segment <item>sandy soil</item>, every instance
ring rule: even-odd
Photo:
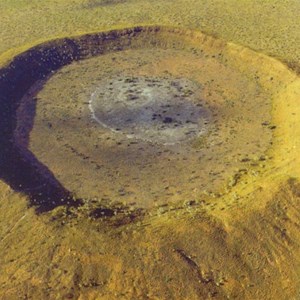
[[[195,54],[201,66],[205,63],[197,54],[163,53],[159,54],[160,68],[153,67],[153,54],[140,53],[146,64],[138,69],[129,52],[124,55],[107,54],[120,62],[117,68],[124,70],[125,62],[128,67],[126,75],[160,75],[166,65],[173,75],[197,76],[202,85],[207,78],[219,81],[205,85],[202,94],[205,104],[210,108],[214,102],[223,104],[215,107],[220,135],[232,139],[228,146],[228,158],[224,157],[224,148],[220,146],[213,154],[221,167],[223,159],[231,163],[230,167],[247,169],[247,174],[232,173],[229,167],[221,178],[222,183],[234,185],[223,194],[215,196],[215,192],[184,197],[176,195],[180,201],[175,205],[160,205],[150,211],[120,207],[113,216],[102,207],[110,204],[103,194],[102,202],[88,197],[80,208],[59,207],[47,213],[37,215],[34,208],[28,208],[27,197],[16,192],[0,181],[0,265],[0,299],[299,299],[300,258],[299,211],[300,198],[299,173],[299,113],[300,81],[298,76],[276,60],[257,53],[254,58],[250,50],[232,44],[226,50],[231,69],[219,68],[220,61],[212,57],[204,74],[195,74]],[[196,28],[215,33],[225,39],[248,46],[280,58],[296,69],[299,62],[299,29],[298,22],[299,3],[295,1],[212,1],[204,5],[202,1],[191,1],[188,6],[185,1],[86,1],[76,0],[71,2],[1,1],[1,26],[6,29],[0,32],[2,54],[0,61],[4,64],[16,53],[39,40],[133,23],[162,23]],[[62,69],[45,83],[38,95],[37,115],[29,145],[36,155],[52,168],[54,174],[69,187],[76,189],[76,182],[84,183],[83,196],[92,190],[83,179],[90,175],[92,162],[84,160],[78,153],[95,158],[97,151],[91,151],[89,146],[95,142],[95,129],[100,130],[103,138],[113,136],[91,121],[87,101],[106,70],[112,66],[104,56],[73,64]],[[196,147],[185,147],[182,157],[187,156],[189,164],[175,162],[182,168],[181,173],[192,171],[195,149],[212,152],[196,142]],[[118,136],[114,142],[107,142],[107,158],[115,157],[115,150],[120,155],[117,162],[123,161],[126,144],[115,146]],[[211,90],[223,90],[229,88],[228,96],[236,95],[234,106],[218,95],[208,95]],[[84,129],[79,140],[73,129],[79,124]],[[97,183],[102,187],[114,186],[114,181]],[[208,134],[207,145],[218,138]],[[79,168],[87,174],[77,175],[72,171]],[[132,145],[133,159],[137,158],[136,145]],[[75,101],[80,109],[73,109],[69,101]],[[257,87],[262,87],[259,97],[254,97]],[[238,129],[232,133],[226,131],[231,125]],[[216,159],[213,166],[207,162],[204,166],[218,168]],[[161,159],[156,169],[164,163],[170,167],[165,159]],[[271,120],[265,120],[269,112],[272,104]],[[179,176],[174,176],[174,185],[178,184]],[[241,115],[246,119],[245,124],[239,119]],[[84,89],[79,85],[79,81],[84,83]],[[200,172],[207,182],[212,182]],[[125,180],[127,176],[124,172],[121,177]],[[62,146],[71,142],[71,147]],[[72,149],[78,152],[71,156]],[[249,101],[242,102],[249,95]],[[58,120],[64,121],[58,126]]]

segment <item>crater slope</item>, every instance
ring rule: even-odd
[[[0,229],[1,266],[0,295],[2,299],[248,299],[297,299],[299,295],[300,262],[299,207],[299,150],[300,78],[279,61],[257,52],[189,30],[154,26],[98,33],[56,40],[36,46],[17,56],[0,70],[1,179],[11,187],[0,182],[2,197],[0,204],[3,220],[8,220]],[[157,88],[172,90],[169,96],[158,98]],[[28,208],[28,202],[40,211],[48,212],[41,215]],[[175,136],[169,131],[177,124],[180,130]],[[145,118],[135,114],[136,108],[142,109]],[[119,93],[110,93],[109,86]],[[151,92],[145,93],[146,85]],[[178,111],[185,113],[179,118]]]

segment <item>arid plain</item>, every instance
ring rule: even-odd
[[[0,299],[295,299],[300,299],[300,184],[299,180],[300,114],[300,50],[300,5],[298,1],[218,1],[126,1],[100,0],[48,1],[3,0],[0,4],[0,103],[1,107],[0,192]]]

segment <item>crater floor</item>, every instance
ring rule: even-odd
[[[261,158],[270,145],[273,132],[265,125],[270,123],[271,101],[269,95],[254,78],[225,63],[222,56],[209,55],[199,49],[183,50],[153,48],[155,49],[134,49],[103,55],[74,63],[61,69],[44,83],[42,90],[36,95],[25,96],[19,109],[19,128],[16,132],[17,139],[22,140],[22,129],[26,128],[24,116],[33,101],[36,105],[36,114],[29,142],[29,148],[53,173],[64,186],[78,197],[103,202],[119,202],[144,207],[197,199],[203,195],[219,195],[235,184],[240,175],[248,172],[244,163],[250,161],[257,167]],[[254,172],[259,175],[260,166]]]
[[[124,134],[129,138],[147,141],[160,144],[175,144],[199,135],[205,131],[205,126],[208,122],[209,112],[202,106],[199,92],[200,86],[190,81],[165,77],[127,77],[119,76],[99,83],[99,87],[92,95],[89,106],[95,120],[101,125],[108,128],[114,132],[119,132]]]

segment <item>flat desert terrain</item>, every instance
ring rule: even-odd
[[[300,299],[300,76],[300,2],[295,0],[210,0],[69,0],[53,1],[0,0],[0,299],[92,299],[147,299],[151,300],[234,299],[249,300],[272,299]]]

